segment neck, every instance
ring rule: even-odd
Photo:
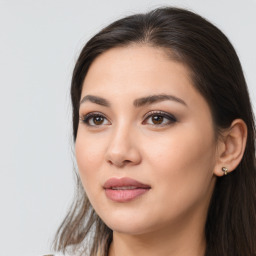
[[[137,235],[132,235],[120,233],[113,231],[113,241],[110,247],[109,256],[133,256],[137,255],[144,256],[156,256],[154,255],[163,256],[169,255],[172,256],[203,256],[205,252],[206,244],[204,233],[204,228],[198,229],[198,227],[192,230],[190,228],[189,232],[180,227],[179,229],[175,229],[171,233],[169,228],[145,234]]]

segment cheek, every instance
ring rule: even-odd
[[[97,172],[102,168],[100,168],[104,154],[103,155],[104,147],[104,146],[101,140],[101,146],[99,146],[99,141],[95,140],[94,136],[89,136],[78,130],[78,133],[75,146],[76,158],[77,163],[80,176],[83,185],[85,189],[89,187],[91,184],[95,184],[94,180],[99,173]]]
[[[210,185],[212,181],[214,165],[215,165],[215,145],[214,138],[208,130],[207,136],[204,136],[205,131],[197,128],[199,127],[189,127],[189,129],[177,129],[157,142],[153,141],[152,145],[147,144],[144,149],[148,154],[147,159],[148,165],[154,177],[154,183],[156,188],[161,195],[162,198],[166,198],[166,195],[171,194],[175,196],[167,198],[171,200],[173,205],[180,206],[181,202],[184,205],[188,205],[201,198],[206,195],[211,186]]]
[[[147,156],[147,161],[153,163],[151,164],[159,166],[159,171],[170,168],[180,173],[180,168],[183,169],[182,167],[187,167],[187,172],[195,165],[205,164],[209,166],[210,163],[208,162],[209,158],[215,159],[215,144],[213,135],[209,132],[204,132],[204,130],[200,130],[196,127],[191,126],[187,128],[184,127],[171,130],[167,133],[160,136],[152,136],[150,139],[146,138],[144,142],[140,142],[143,146],[144,155]]]
[[[94,160],[99,159],[102,157],[101,154],[101,153],[97,147],[94,147],[91,143],[91,145],[85,142],[81,142],[78,140],[77,140],[75,148],[76,152],[76,157],[78,165],[82,167],[81,170],[89,168],[93,165],[98,164],[96,163],[99,162]]]

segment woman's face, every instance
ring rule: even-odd
[[[76,155],[80,176],[85,190],[94,209],[104,222],[114,231],[130,234],[142,234],[155,231],[163,228],[179,228],[183,225],[203,225],[215,182],[213,172],[216,167],[217,143],[215,136],[212,117],[207,103],[194,87],[190,78],[188,69],[180,63],[170,60],[163,49],[146,46],[133,45],[109,50],[98,57],[92,64],[84,80],[79,113],[80,119],[76,141]]]

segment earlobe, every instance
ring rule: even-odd
[[[235,119],[229,128],[223,132],[222,137],[219,143],[219,149],[217,153],[217,161],[214,172],[215,176],[221,176],[226,175],[231,172],[234,171],[241,161],[244,154],[247,138],[247,127],[245,123],[242,119]]]

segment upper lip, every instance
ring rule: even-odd
[[[106,189],[109,189],[117,187],[130,187],[143,188],[148,189],[152,187],[148,186],[150,185],[144,184],[138,181],[131,178],[125,177],[121,178],[111,178],[106,181],[103,186],[105,190]]]

